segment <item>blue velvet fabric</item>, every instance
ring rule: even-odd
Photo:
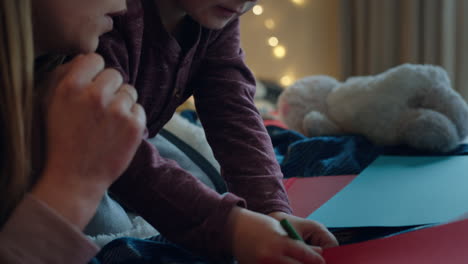
[[[193,254],[181,247],[168,241],[163,236],[156,236],[148,239],[140,239],[125,237],[114,240],[102,248],[98,254],[89,264],[208,264],[209,262]]]
[[[274,126],[268,126],[267,129],[270,136],[275,150],[276,157],[281,166],[282,172],[286,178],[293,177],[304,177],[358,174],[380,155],[418,155],[423,156],[446,155],[468,155],[468,145],[464,144],[460,145],[457,149],[447,153],[437,153],[417,150],[403,146],[393,146],[389,147],[377,146],[373,144],[363,136],[355,135],[329,136],[308,138],[297,132]]]

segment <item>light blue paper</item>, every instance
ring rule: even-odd
[[[331,199],[307,218],[324,223],[327,227],[354,227],[377,226],[402,226],[437,223],[450,221],[468,211],[468,156],[424,157],[382,156],[377,159],[348,185]]]

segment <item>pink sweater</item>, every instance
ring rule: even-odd
[[[72,225],[66,222],[63,218],[40,201],[31,195],[27,195],[17,207],[0,232],[0,263],[17,264],[15,263],[30,264],[86,264],[98,252],[98,248],[82,234],[82,232]]]

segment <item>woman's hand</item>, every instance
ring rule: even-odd
[[[84,227],[92,216],[104,192],[123,172],[128,166],[142,140],[146,119],[144,111],[140,105],[136,103],[137,97],[135,89],[129,85],[122,83],[122,77],[116,70],[104,69],[104,62],[100,55],[91,54],[79,56],[70,62],[57,68],[51,75],[47,83],[50,91],[47,102],[47,143],[46,162],[43,174],[33,191],[36,196],[46,202],[64,216],[80,227]]]
[[[275,212],[268,215],[279,221],[283,219],[287,219],[295,228],[299,235],[301,235],[305,242],[310,245],[317,246],[322,248],[326,248],[338,246],[338,241],[331,232],[329,232],[327,228],[321,224],[315,221],[309,220],[291,215],[281,212]]]
[[[255,264],[259,263],[272,264],[292,264],[296,263],[317,264],[324,264],[325,262],[321,255],[321,249],[319,248],[310,246],[302,242],[294,240],[290,238],[277,220],[269,216],[253,212],[243,208],[235,207],[230,214],[228,224],[228,228],[231,232],[232,250],[233,254],[240,264]]]

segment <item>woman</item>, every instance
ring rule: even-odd
[[[99,36],[112,29],[112,16],[125,10],[125,0],[0,0],[0,196],[0,263],[85,263],[96,254],[97,248],[82,235],[81,231],[93,215],[102,196],[111,183],[126,169],[142,138],[145,121],[144,111],[136,102],[136,93],[134,88],[122,82],[122,77],[114,70],[104,69],[104,63],[101,57],[91,53],[97,48]],[[38,80],[34,79],[34,61],[42,61],[35,69],[45,69],[52,54],[81,54],[89,54],[80,56],[50,72],[37,72]]]

